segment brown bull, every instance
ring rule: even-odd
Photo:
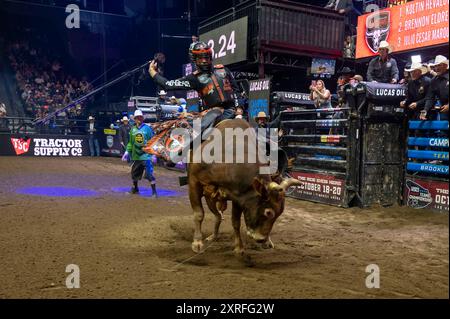
[[[240,256],[244,250],[240,233],[241,215],[244,214],[244,219],[247,229],[247,234],[257,242],[264,243],[268,241],[271,230],[276,219],[280,216],[284,209],[285,195],[287,188],[293,185],[300,185],[299,180],[289,179],[282,181],[280,177],[274,178],[269,175],[260,175],[260,168],[263,163],[248,163],[248,151],[256,148],[256,133],[252,130],[253,135],[245,140],[245,163],[204,163],[192,163],[192,153],[191,162],[188,166],[189,196],[194,215],[195,228],[192,248],[194,252],[200,252],[204,246],[201,228],[204,217],[204,211],[201,200],[204,196],[208,206],[215,215],[216,219],[214,233],[206,240],[213,240],[217,238],[219,228],[222,218],[222,211],[226,209],[226,200],[232,200],[232,222],[235,238],[234,252]],[[248,122],[239,119],[222,121],[216,127],[221,134],[222,144],[222,160],[227,150],[233,149],[234,159],[236,156],[234,139],[226,139],[225,128],[240,128],[244,130],[251,127]],[[207,140],[201,144],[202,152],[212,140]]]

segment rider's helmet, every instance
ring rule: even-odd
[[[189,51],[189,55],[191,60],[197,67],[200,71],[206,72],[211,70],[212,68],[212,50],[209,45],[204,42],[195,42],[191,44]]]

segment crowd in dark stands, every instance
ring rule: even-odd
[[[41,46],[36,41],[32,44],[26,40],[17,40],[9,43],[6,49],[7,55],[11,66],[15,73],[18,89],[28,115],[35,118],[43,118],[48,114],[65,106],[74,100],[91,91],[92,87],[84,77],[80,80],[68,73],[62,64],[50,50],[43,45]],[[59,118],[74,118],[82,115],[85,102],[71,108],[66,112],[59,114]]]

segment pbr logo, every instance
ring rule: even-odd
[[[139,134],[136,134],[135,138],[135,142],[140,145],[144,143],[144,137],[142,133],[137,133]]]
[[[106,138],[107,146],[110,148],[112,148],[114,144],[114,140],[113,136],[109,135]]]
[[[408,201],[407,205],[413,208],[417,208],[418,209],[427,207],[427,206],[433,202],[432,197],[428,189],[425,188],[411,180],[407,180],[406,185],[408,189],[408,195],[407,197]]]
[[[378,53],[379,46],[381,41],[386,41],[388,37],[390,29],[390,11],[379,11],[371,14],[367,17],[366,22],[366,26],[365,37],[366,43],[370,50],[374,53]]]
[[[15,138],[11,138],[11,142],[17,155],[21,155],[28,152],[30,147],[31,139]]]

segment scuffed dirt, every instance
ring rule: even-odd
[[[267,250],[247,241],[249,259],[245,262],[234,257],[232,250],[232,232],[229,211],[222,225],[220,239],[208,246],[204,253],[196,255],[191,251],[193,224],[186,188],[177,186],[179,173],[159,168],[154,169],[159,188],[178,192],[177,196],[167,196],[156,199],[117,192],[112,189],[130,186],[129,168],[118,159],[108,158],[80,158],[76,159],[50,158],[0,157],[0,298],[381,298],[448,298],[449,276],[449,248],[448,215],[414,210],[402,207],[366,209],[344,209],[292,199],[287,200],[285,211],[275,224],[272,237],[276,249]],[[22,187],[59,186],[82,188],[97,191],[95,196],[73,198],[24,195],[17,193]],[[81,288],[68,290],[65,285],[67,264],[78,264],[81,272]],[[382,281],[380,289],[366,289],[366,266],[370,264],[378,264]],[[205,237],[212,232],[214,216],[207,211],[204,229]]]

